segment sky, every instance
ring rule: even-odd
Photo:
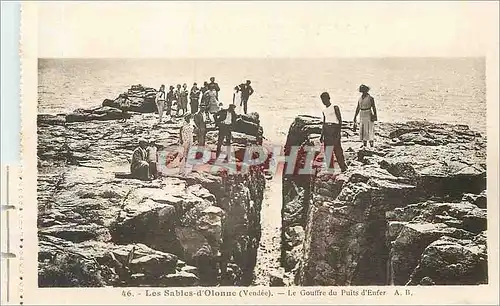
[[[109,58],[176,57],[372,57],[398,56],[485,56],[485,50],[498,43],[498,24],[498,2],[323,2],[283,2],[228,2],[100,2],[52,2],[38,3],[38,56],[43,58],[58,57],[105,57]]]

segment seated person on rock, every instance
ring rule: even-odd
[[[131,165],[131,176],[138,179],[145,180],[149,180],[149,168],[148,155],[146,151],[147,145],[148,147],[148,142],[144,139],[139,139],[139,145],[134,151],[132,156]]]

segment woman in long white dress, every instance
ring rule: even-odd
[[[353,121],[354,123],[354,130],[356,130],[356,120],[358,113],[360,116],[360,132],[359,130],[360,139],[363,143],[363,147],[366,148],[368,141],[371,147],[375,146],[374,145],[374,122],[377,121],[377,113],[374,98],[368,93],[370,89],[367,85],[362,84],[359,88],[359,92],[361,92],[361,96],[358,101]]]
[[[242,104],[240,87],[235,85],[233,95],[233,100],[232,105],[233,103],[236,107],[236,113],[240,114],[242,109]]]

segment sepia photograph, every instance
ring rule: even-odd
[[[476,36],[476,46],[461,42],[460,35],[480,34],[482,27],[467,19],[487,9],[488,5],[448,3],[424,6],[411,2],[365,4],[325,2],[301,3],[195,2],[161,2],[43,3],[38,5],[38,49],[32,61],[36,67],[36,99],[31,106],[36,116],[36,130],[30,131],[34,146],[22,154],[32,156],[36,169],[27,173],[36,184],[36,230],[36,282],[38,288],[145,288],[141,296],[280,296],[270,288],[300,288],[300,297],[330,295],[371,297],[406,294],[390,288],[404,287],[408,296],[413,288],[488,286],[497,277],[491,274],[492,223],[497,230],[497,208],[491,213],[491,181],[489,145],[493,136],[487,113],[489,57],[485,34]],[[381,12],[392,7],[391,22]],[[233,291],[240,286],[252,291]],[[424,13],[430,22],[420,19]]]
[[[190,60],[38,59],[38,170],[39,286],[123,286],[268,285],[440,285],[483,284],[488,282],[486,235],[487,226],[485,108],[485,60],[481,58],[407,58],[353,59],[322,58],[318,59],[194,59]],[[328,155],[332,164],[320,163]],[[312,69],[319,77],[310,77]]]

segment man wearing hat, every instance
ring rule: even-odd
[[[192,87],[190,91],[190,103],[191,113],[194,114],[198,112],[199,102],[200,95],[201,91],[200,90],[197,86],[197,83],[195,82]]]
[[[146,150],[148,143],[144,138],[138,139],[139,146],[133,151],[131,163],[131,173],[132,177],[137,178],[143,180],[149,180],[149,167],[148,158]]]
[[[231,136],[232,138],[231,132],[234,125],[236,121],[235,104],[229,104],[228,108],[221,110],[215,114],[215,118],[216,126],[218,126],[219,130],[216,155],[218,157],[220,153],[221,147],[224,140],[226,140],[228,146],[231,145]]]
[[[243,109],[245,114],[247,114],[247,105],[249,97],[254,93],[254,91],[250,84],[251,84],[251,80],[247,80],[245,84],[241,84],[240,86],[241,94],[241,101],[243,105]]]

